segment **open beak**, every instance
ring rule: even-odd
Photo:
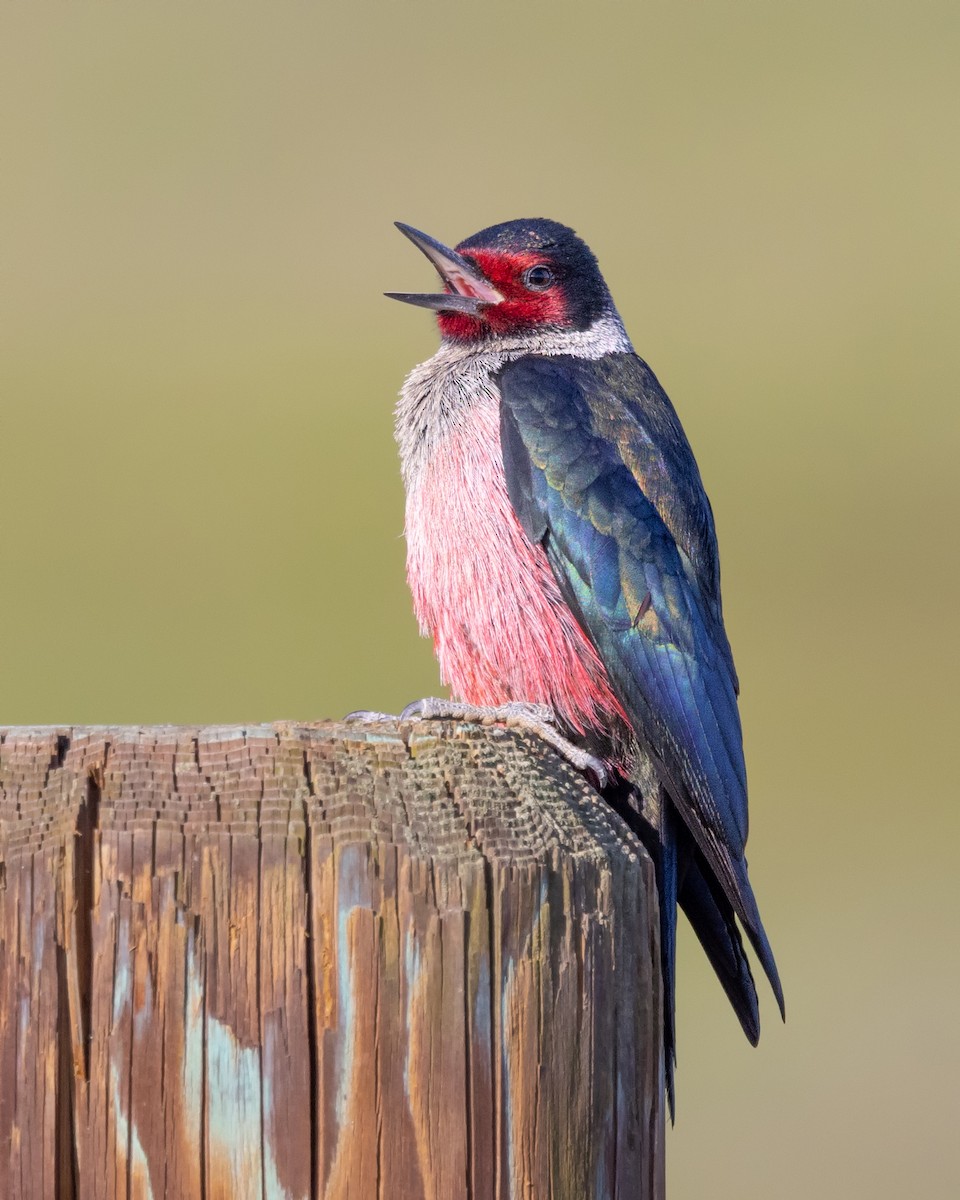
[[[483,307],[500,303],[504,298],[468,260],[423,232],[401,222],[395,222],[397,228],[417,246],[435,266],[443,282],[449,290],[441,293],[431,294],[389,292],[384,294],[389,298],[438,311],[455,312],[478,316]]]

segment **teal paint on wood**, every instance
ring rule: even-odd
[[[179,1077],[181,1081],[179,1101],[190,1140],[199,1148],[203,1140],[204,1118],[204,1083],[206,1067],[204,1044],[204,990],[197,958],[196,936],[192,925],[187,931],[185,954],[185,1017],[183,1047]]]

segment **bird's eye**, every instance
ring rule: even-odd
[[[537,265],[527,269],[522,276],[522,281],[529,290],[542,291],[550,287],[554,281],[554,274],[547,266]]]

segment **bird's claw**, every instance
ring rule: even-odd
[[[385,713],[372,710],[356,710],[345,715],[343,719],[346,722],[354,721],[362,723],[374,723],[395,722],[399,719],[396,714]]]

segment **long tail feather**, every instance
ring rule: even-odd
[[[749,1041],[756,1046],[760,1033],[758,1001],[755,985],[731,905],[722,889],[717,885],[699,850],[693,850],[678,895],[678,901],[700,941]]]

